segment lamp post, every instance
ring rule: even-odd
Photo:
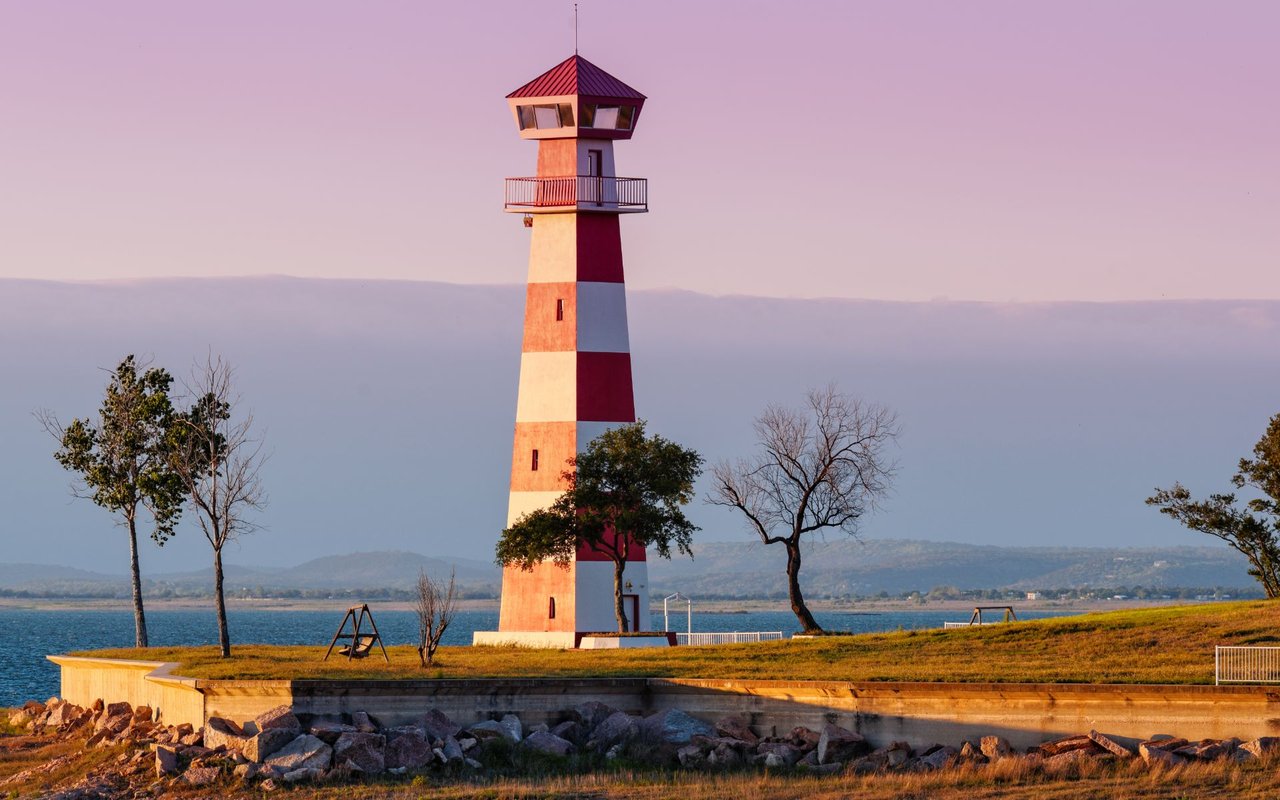
[[[690,599],[678,592],[664,598],[663,602],[664,612],[664,629],[669,631],[670,627],[668,617],[668,602],[672,600],[683,601],[687,603],[687,632],[692,634],[691,613],[691,599]]]

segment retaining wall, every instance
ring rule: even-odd
[[[299,714],[338,715],[363,709],[385,725],[404,724],[434,706],[464,725],[514,712],[527,725],[560,722],[564,709],[594,699],[631,713],[646,714],[673,707],[710,721],[730,713],[746,713],[760,733],[783,733],[800,724],[814,729],[829,721],[860,732],[877,746],[901,739],[916,745],[951,744],[989,734],[1003,735],[1019,748],[1094,729],[1120,738],[1143,739],[1162,733],[1191,739],[1280,735],[1280,689],[1254,686],[899,683],[741,680],[611,679],[387,680],[259,681],[195,680],[169,676],[166,663],[54,657],[62,669],[63,697],[84,706],[98,699],[146,704],[163,711],[164,722],[202,725],[209,716],[223,716],[242,723],[269,709],[287,703]]]

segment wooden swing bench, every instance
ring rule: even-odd
[[[385,660],[389,663],[389,657],[367,604],[363,604],[348,609],[323,659],[327,660],[339,639],[350,641],[338,649],[338,654],[351,660],[355,658],[362,658],[370,654],[375,643],[380,647]],[[362,624],[366,619],[373,632],[361,634]],[[349,619],[353,625],[350,633],[345,632]]]

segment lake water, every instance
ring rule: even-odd
[[[0,707],[17,705],[29,699],[43,700],[59,692],[59,670],[43,656],[77,650],[132,646],[134,640],[133,617],[129,610],[36,610],[0,609],[0,628],[6,640],[0,647]],[[327,645],[342,618],[342,611],[285,610],[229,610],[228,620],[233,644]],[[826,629],[873,632],[941,627],[944,621],[967,620],[968,611],[821,612],[815,615]],[[154,646],[185,646],[217,644],[216,622],[212,610],[148,610],[149,639]],[[694,612],[693,630],[713,632],[750,631],[782,631],[786,637],[799,629],[790,611],[727,613]],[[417,617],[410,611],[375,610],[375,622],[388,645],[414,643]],[[474,631],[497,629],[497,611],[459,611],[443,642],[447,645],[469,645]],[[683,608],[671,615],[671,629],[684,631],[687,624]],[[1061,615],[1068,612],[1020,612],[1022,620]],[[651,627],[662,629],[662,614],[651,614]]]

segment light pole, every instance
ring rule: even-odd
[[[683,600],[687,605],[687,632],[692,634],[691,613],[691,600],[678,592],[664,598],[663,602],[664,612],[664,629],[669,631],[670,627],[668,617],[668,602],[672,600]]]

